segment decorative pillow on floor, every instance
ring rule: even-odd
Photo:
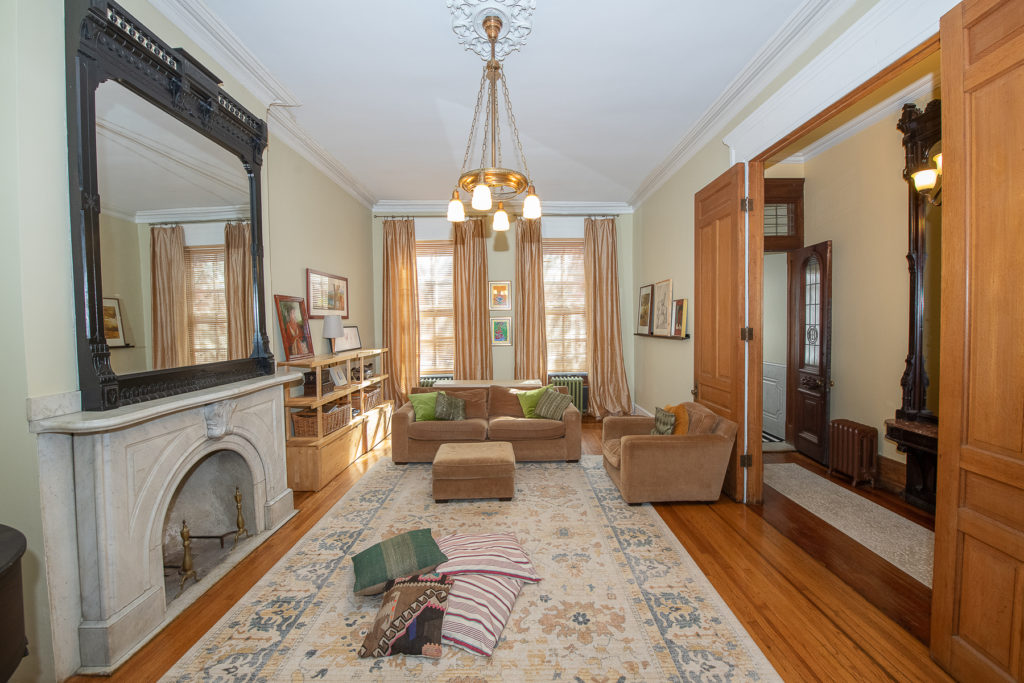
[[[435,420],[436,401],[438,396],[438,392],[424,393],[410,394],[408,397],[413,406],[416,421],[430,421]]]
[[[466,400],[448,395],[444,392],[439,392],[436,399],[435,408],[435,416],[437,420],[448,421],[457,421],[466,419]]]
[[[451,578],[442,574],[431,573],[389,581],[383,599],[383,603],[358,652],[358,657],[382,657],[398,654],[418,655],[437,658],[441,656],[442,628],[450,590],[453,582]]]
[[[655,414],[655,424],[654,428],[651,432],[652,435],[672,435],[675,424],[675,414],[658,407]]]
[[[383,591],[388,581],[396,578],[429,572],[447,559],[432,536],[430,529],[418,529],[392,537],[374,545],[352,557],[355,572],[354,591],[356,595],[374,595]]]
[[[437,571],[456,576],[470,573],[500,575],[523,580],[529,582],[539,582],[541,578],[534,569],[527,554],[512,533],[493,533],[491,534],[453,534],[438,540],[438,546],[448,559],[437,567]]]
[[[565,410],[572,401],[571,396],[560,392],[552,388],[547,388],[537,403],[534,411],[535,417],[556,420],[562,420],[562,416]]]
[[[462,574],[456,577],[448,596],[448,604],[443,623],[442,638],[444,643],[457,646],[479,655],[491,656],[510,617],[512,609],[523,584],[522,580],[499,575],[485,574]]]

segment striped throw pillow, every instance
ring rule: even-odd
[[[438,540],[438,547],[448,559],[436,568],[437,572],[456,576],[462,574],[473,573],[499,575],[520,579],[529,582],[537,582],[542,579],[535,571],[528,556],[514,535],[510,533],[493,533],[489,534],[453,534]]]
[[[534,412],[536,417],[555,420],[562,420],[563,413],[572,401],[572,397],[551,388],[547,388],[536,405]]]
[[[519,579],[499,575],[485,574],[462,574],[457,576],[450,590],[442,628],[442,643],[459,647],[478,655],[491,656],[509,619],[515,602],[524,582]]]

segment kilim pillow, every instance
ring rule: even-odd
[[[435,407],[435,416],[437,420],[450,421],[466,420],[466,400],[448,395],[444,392],[439,392],[437,396]]]
[[[358,657],[382,657],[398,654],[419,655],[436,658],[441,656],[442,628],[452,579],[446,575],[433,573],[404,578],[388,582],[381,607],[358,652]]]
[[[514,604],[523,585],[523,580],[499,575],[485,574],[462,574],[456,577],[448,597],[448,604],[443,623],[442,638],[444,643],[458,646],[478,655],[491,656],[503,630],[510,617]]]
[[[557,391],[551,388],[547,388],[536,405],[534,412],[536,417],[555,420],[561,420],[565,410],[572,401],[571,396]]]
[[[655,426],[651,433],[653,435],[672,435],[675,424],[675,414],[658,407],[655,416]]]
[[[541,578],[534,569],[527,554],[512,533],[492,533],[490,534],[453,534],[438,540],[438,546],[448,559],[437,567],[437,571],[457,576],[470,573],[501,575],[519,579],[529,582],[539,582]]]
[[[354,593],[358,595],[374,595],[383,591],[387,582],[393,579],[432,571],[438,565],[447,559],[432,536],[430,529],[418,529],[387,539],[364,550],[352,558],[355,574]]]

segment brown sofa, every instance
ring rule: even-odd
[[[721,417],[698,403],[685,403],[691,428],[701,432],[676,435],[651,435],[655,418],[641,416],[609,417],[603,421],[602,448],[605,469],[627,503],[687,501],[716,501],[720,496],[737,431],[736,423]]]
[[[467,419],[459,421],[416,421],[412,404],[407,402],[392,415],[392,459],[397,465],[412,462],[432,462],[437,449],[444,443],[459,442],[503,441],[511,443],[517,461],[579,461],[581,453],[581,415],[571,403],[565,410],[560,421],[525,417],[515,391],[508,388],[493,385],[488,387],[443,387],[445,393],[466,400]],[[410,393],[423,393],[437,391],[433,388],[413,387]],[[566,394],[566,387],[554,387]]]

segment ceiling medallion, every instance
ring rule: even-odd
[[[483,28],[483,18],[490,16],[498,17],[501,21],[502,27],[494,47],[494,58],[501,60],[524,45],[528,36],[532,30],[532,16],[536,8],[536,0],[447,0],[447,6],[452,14],[452,28],[460,43],[483,59],[491,59],[491,46],[489,38]]]

